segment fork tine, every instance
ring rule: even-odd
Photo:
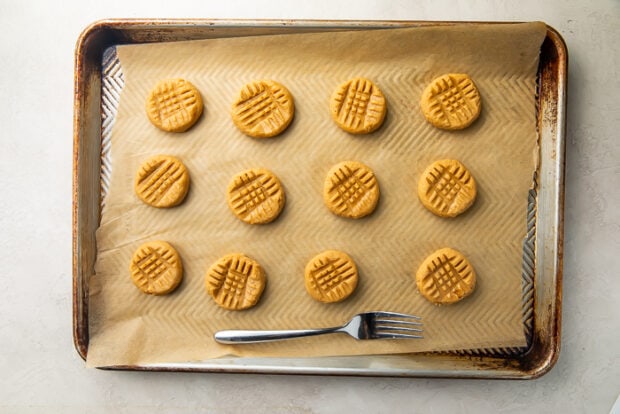
[[[420,328],[412,328],[406,327],[394,326],[376,325],[376,329],[378,330],[385,331],[396,331],[415,332],[422,332],[424,331]]]
[[[422,339],[422,322],[419,316],[393,312],[378,311],[373,313],[372,318],[375,331],[373,337],[380,339]]]
[[[401,320],[379,319],[375,319],[375,323],[380,324],[384,324],[401,325],[418,326],[422,326],[422,322],[420,321],[411,321]]]
[[[395,333],[376,333],[375,336],[378,339],[423,339],[422,335],[401,334]]]
[[[421,320],[421,317],[414,315],[392,312],[380,311],[376,311],[378,312],[371,312],[376,318],[389,317],[397,317],[414,319]]]

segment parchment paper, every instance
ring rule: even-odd
[[[97,236],[98,250],[96,273],[90,281],[88,365],[93,366],[163,362],[197,361],[227,355],[250,356],[309,356],[375,354],[525,346],[521,297],[522,242],[526,231],[527,194],[532,182],[537,150],[535,87],[539,50],[546,31],[543,23],[521,24],[469,25],[235,38],[117,47],[126,80],[112,134],[110,187]],[[225,346],[215,343],[211,336],[219,329],[286,329],[339,325],[360,311],[385,310],[418,314],[424,318],[424,340],[355,341],[344,334],[257,345]],[[245,136],[234,127],[229,112],[234,98],[245,82],[270,78],[287,86],[295,98],[296,116],[284,135],[262,141]],[[442,131],[425,122],[419,108],[420,93],[433,78],[449,72],[470,74],[482,96],[482,115],[471,127],[459,132]],[[262,263],[269,281],[258,307],[235,313],[219,308],[204,290],[204,272],[216,259],[231,252],[242,252]],[[457,158],[470,168],[480,190],[474,206],[465,214],[453,219],[437,218],[419,203],[416,192],[419,175],[429,163],[442,158]],[[333,216],[323,204],[321,193],[325,174],[332,165],[343,160],[359,160],[374,169],[380,185],[382,199],[373,215],[360,221]],[[433,306],[416,291],[413,273],[428,254],[447,245],[463,252],[475,268],[479,279],[473,295],[451,306]],[[276,173],[285,187],[287,202],[281,217],[269,225],[247,225],[233,216],[225,202],[225,188],[234,174],[251,167],[264,167]],[[331,93],[342,81],[362,75],[376,82],[387,97],[388,111],[384,126],[368,136],[353,136],[339,129],[331,119],[328,104]],[[159,79],[184,77],[199,87],[205,103],[204,115],[192,129],[182,134],[163,133],[150,124],[144,110],[147,93]],[[171,154],[183,159],[191,175],[191,189],[183,205],[172,209],[155,209],[144,204],[134,195],[133,180],[140,163],[154,154]],[[175,293],[160,297],[145,295],[132,285],[128,268],[133,251],[142,243],[157,238],[173,243],[182,258],[186,276]],[[317,303],[304,291],[303,268],[310,258],[326,249],[341,249],[353,257],[361,273],[357,292],[340,304]]]

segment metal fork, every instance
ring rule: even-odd
[[[356,315],[348,322],[342,326],[318,329],[292,330],[227,330],[215,332],[214,338],[218,342],[228,344],[251,343],[264,342],[334,333],[346,333],[357,339],[423,339],[421,317],[407,314],[380,311],[361,313]]]

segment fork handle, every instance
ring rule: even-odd
[[[331,327],[333,328],[296,330],[225,330],[216,332],[214,338],[217,342],[227,344],[256,343],[304,337],[340,332],[341,327]]]

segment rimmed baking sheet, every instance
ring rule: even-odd
[[[525,240],[523,254],[523,315],[524,327],[528,336],[528,341],[533,342],[533,321],[536,315],[534,307],[536,264],[535,245],[536,235],[536,191],[529,193],[530,201],[527,214],[528,220],[528,236]],[[101,142],[102,168],[102,188],[105,188],[107,173],[110,165],[106,160],[106,128],[110,126],[113,119],[113,109],[116,96],[115,88],[120,89],[122,80],[122,72],[113,56],[113,49],[109,49],[108,55],[103,59],[104,65],[98,69],[103,69],[102,83],[103,87],[102,102],[104,109],[102,117],[103,122],[102,129],[104,138]],[[278,365],[274,359],[259,360],[239,358],[234,363],[232,370],[267,371],[274,372],[269,366],[274,367]],[[506,361],[508,357],[522,358],[527,347],[508,349],[480,349],[468,350],[465,354],[488,356],[492,359],[499,356]],[[155,364],[149,366],[159,369],[184,369],[183,366],[192,370],[218,370],[229,363],[224,359],[218,362],[209,361],[203,364]],[[319,366],[331,358],[320,359],[319,364],[316,359],[310,360],[309,367],[301,369],[304,364],[303,357],[300,361],[296,361],[291,364],[289,369],[284,368],[281,372],[296,372],[329,373]],[[341,368],[343,373],[356,373],[362,375],[389,375],[390,368],[384,368],[376,371],[365,368],[349,370]],[[362,357],[360,360],[347,358],[344,360],[362,362],[359,366],[363,366],[365,362],[377,363],[381,366],[384,361],[406,358],[406,356],[375,357],[368,361]],[[438,361],[445,359],[445,356],[431,356],[417,355],[416,362],[434,358]],[[429,375],[429,371],[411,370],[403,375]],[[392,373],[399,376],[404,374],[398,370]],[[262,369],[253,365],[257,360]],[[431,369],[430,375],[444,375],[438,372],[434,374]],[[245,33],[248,28],[243,26],[240,30]],[[542,128],[541,140],[544,138],[544,128]],[[313,365],[317,368],[317,372],[313,372]],[[101,201],[105,202],[105,197],[101,197]],[[466,372],[456,375],[468,375]],[[448,358],[459,358],[454,355]],[[192,26],[192,30],[196,30],[196,26]],[[231,26],[226,26],[229,31]]]

